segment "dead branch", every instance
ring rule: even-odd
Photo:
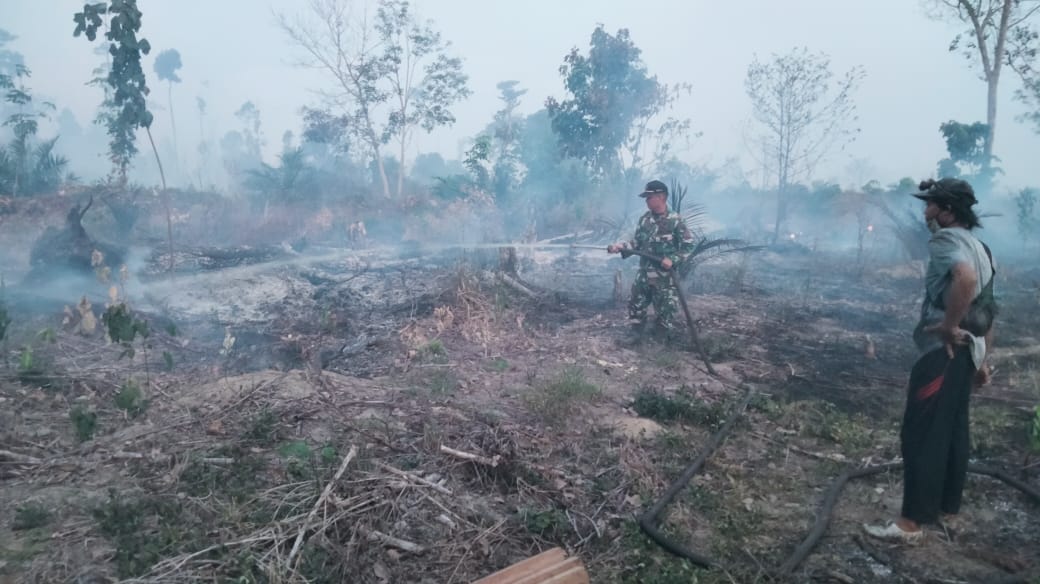
[[[93,195],[91,195],[87,204],[79,213],[79,221],[81,222],[83,218],[91,207],[94,201]]]
[[[412,553],[420,554],[426,550],[423,546],[382,533],[382,532],[361,527],[361,531],[367,536],[370,541],[379,541],[387,545]]]
[[[440,449],[441,452],[461,459],[479,463],[482,464],[493,467],[497,467],[501,459],[500,455],[496,455],[491,458],[458,450],[442,445],[441,444]]]
[[[0,450],[0,459],[11,459],[8,461],[0,460],[0,464],[8,462],[19,464],[31,464],[36,465],[41,464],[44,460],[31,456],[17,453],[6,450]]]
[[[497,276],[500,282],[501,282],[517,292],[529,298],[537,298],[538,294],[528,288],[523,284],[511,277],[503,273],[499,273]]]
[[[443,524],[452,530],[455,530],[457,527],[456,523],[452,520],[445,514],[441,513],[435,518],[439,522]]]
[[[836,462],[847,462],[848,458],[839,453],[824,453],[809,451],[783,441],[778,440],[763,433],[752,431],[751,434],[755,436],[781,446],[792,451],[809,457]]]
[[[394,468],[384,463],[376,462],[376,465],[381,468],[398,476],[426,485],[443,494],[452,495],[452,491],[434,482],[414,474]]]
[[[846,575],[836,571],[830,570],[832,571],[828,571],[828,575],[836,580],[845,584],[854,584],[855,581],[850,577]]]
[[[332,491],[333,487],[341,478],[350,462],[357,455],[357,446],[351,446],[350,450],[344,458],[339,468],[333,477],[326,485],[322,493],[314,505],[307,517],[301,525],[287,560],[287,564],[291,566],[302,545],[305,533],[310,523]]]

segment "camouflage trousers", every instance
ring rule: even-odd
[[[675,331],[681,328],[678,316],[681,309],[679,303],[678,292],[668,274],[662,274],[654,271],[640,270],[632,286],[628,307],[630,317],[641,322],[645,322],[647,317],[647,309],[652,304],[655,312],[658,326],[669,332]]]

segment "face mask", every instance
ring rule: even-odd
[[[928,230],[933,234],[940,230],[941,226],[938,221],[934,218],[928,220],[927,225]]]

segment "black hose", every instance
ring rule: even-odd
[[[685,558],[702,567],[713,567],[719,565],[714,560],[688,549],[667,537],[657,526],[660,516],[664,510],[684,488],[731,431],[754,395],[754,389],[749,388],[744,398],[731,414],[720,429],[711,436],[708,443],[697,457],[672,484],[652,507],[639,517],[638,522],[644,533],[668,551],[678,556]]]
[[[721,567],[716,560],[688,548],[668,537],[658,526],[661,515],[667,507],[688,484],[732,430],[754,395],[754,390],[749,388],[745,396],[719,429],[711,437],[700,453],[652,506],[638,518],[638,523],[643,532],[665,550],[704,568]],[[825,534],[834,510],[845,484],[851,480],[871,476],[885,472],[899,470],[904,466],[901,461],[847,470],[830,485],[816,514],[815,522],[806,537],[776,571],[776,576],[788,577],[808,556]],[[1013,477],[1004,470],[970,464],[967,472],[996,478],[1024,493],[1040,504],[1040,489]],[[1014,579],[1009,582],[1022,580]]]
[[[806,537],[779,569],[779,573],[789,576],[808,555],[825,533],[838,498],[846,482],[852,479],[860,478],[903,468],[903,462],[896,462],[846,471],[831,484],[818,511],[814,525]],[[1040,490],[1024,482],[1013,477],[1003,470],[975,465],[968,465],[968,472],[992,477],[1000,480],[1024,493],[1035,501],[1040,503]]]
[[[815,523],[807,536],[786,561],[779,568],[780,573],[786,575],[791,573],[808,555],[825,533],[830,521],[834,507],[845,484],[851,479],[874,475],[883,472],[902,468],[901,463],[891,463],[856,469],[851,469],[843,473],[831,484],[817,513]]]

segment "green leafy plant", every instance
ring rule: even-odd
[[[102,321],[105,325],[110,339],[114,342],[125,346],[124,356],[133,357],[135,353],[132,344],[138,335],[146,339],[149,335],[149,330],[146,322],[134,318],[128,306],[124,303],[118,303],[108,307],[102,316]]]
[[[248,427],[243,437],[247,441],[255,444],[259,446],[269,446],[277,441],[280,435],[279,420],[277,414],[268,408],[265,408],[250,420]]]
[[[15,517],[10,529],[14,530],[24,530],[33,529],[45,526],[51,520],[51,512],[45,507],[38,503],[31,502],[22,505],[17,508],[15,512]]]
[[[1037,453],[1040,453],[1040,405],[1037,405],[1031,422],[1030,435],[1030,445],[1032,450]]]
[[[92,439],[97,429],[97,414],[89,410],[80,404],[70,409],[69,416],[74,428],[77,438],[81,442],[85,442]]]
[[[135,318],[126,302],[120,302],[109,306],[102,315],[102,322],[105,326],[110,340],[123,347],[123,351],[119,356],[133,359],[136,353],[133,343],[140,336],[143,350],[145,370],[147,381],[150,386],[150,373],[148,369],[148,357],[147,353],[150,331],[147,321]],[[167,363],[172,366],[172,355]]]
[[[281,456],[285,458],[293,458],[306,461],[310,459],[312,452],[310,447],[305,441],[293,441],[282,444],[279,448],[278,451]]]
[[[581,403],[590,401],[600,395],[600,388],[586,380],[584,371],[578,367],[571,366],[566,368],[553,378],[537,385],[524,399],[531,410],[552,422],[561,421],[574,412]]]
[[[56,342],[56,336],[53,329],[47,328],[38,332],[32,341],[24,345],[19,355],[17,366],[17,374],[20,381],[27,384],[45,388],[52,388],[56,386],[58,380],[50,376],[46,375],[46,371],[53,365],[50,359],[38,353],[37,348],[38,344],[46,342],[52,343]]]
[[[122,385],[119,392],[115,397],[115,403],[118,408],[124,410],[129,417],[138,417],[147,407],[148,403],[139,385],[131,379]]]
[[[339,457],[336,448],[331,445],[326,445],[318,452],[322,463],[328,465],[335,463]]]
[[[6,335],[8,328],[12,321],[5,299],[4,289],[5,289],[3,278],[0,276],[0,341],[4,341],[6,339]]]
[[[34,364],[33,349],[31,345],[25,345],[23,348],[19,358],[19,370],[25,372],[30,371],[34,369]]]
[[[201,535],[190,529],[177,529],[172,526],[185,527],[183,507],[178,501],[153,497],[139,497],[124,493],[119,493],[112,489],[106,502],[91,510],[97,530],[109,540],[115,549],[112,561],[120,578],[128,578],[145,574],[160,558],[172,556],[187,543]]]
[[[693,423],[713,427],[719,426],[725,417],[725,411],[720,402],[706,402],[698,398],[688,389],[684,387],[679,389],[675,394],[670,396],[651,388],[642,388],[637,391],[632,407],[638,415],[663,422],[682,422]]]

